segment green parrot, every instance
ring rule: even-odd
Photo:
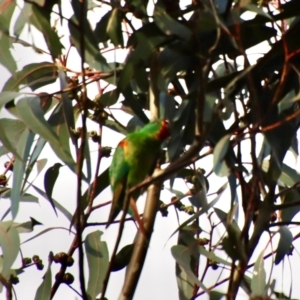
[[[110,213],[106,227],[108,227],[115,219],[123,207],[126,195],[126,191],[140,183],[149,175],[153,168],[161,147],[162,142],[169,137],[170,134],[168,121],[164,120],[156,120],[146,124],[143,128],[136,132],[128,134],[118,145],[115,151],[109,171],[110,182],[113,194],[112,204]],[[141,192],[137,191],[131,194],[129,209],[130,214],[133,215],[141,230],[143,228],[136,206],[136,202]]]

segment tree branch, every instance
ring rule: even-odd
[[[143,216],[143,224],[145,229],[146,235],[139,230],[138,231],[135,239],[133,252],[131,258],[131,259],[126,271],[125,281],[123,286],[122,291],[118,299],[121,300],[128,300],[133,299],[134,293],[136,289],[145,260],[147,253],[152,233],[159,202],[159,198],[161,189],[161,182],[157,182],[148,187],[147,196],[145,208]],[[154,176],[159,174],[161,170],[155,169]]]

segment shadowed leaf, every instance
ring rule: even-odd
[[[52,207],[56,214],[57,216],[57,212],[55,206],[55,205],[52,199],[52,194],[54,186],[59,174],[59,168],[63,166],[62,165],[61,163],[55,163],[52,167],[48,168],[49,169],[45,172],[44,179],[44,186],[47,196]]]

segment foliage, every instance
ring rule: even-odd
[[[0,63],[11,74],[0,92],[0,109],[8,115],[0,120],[0,156],[10,157],[0,178],[0,197],[10,200],[9,208],[2,215],[0,225],[0,245],[2,252],[0,259],[0,283],[6,290],[7,299],[13,299],[14,286],[26,276],[28,267],[44,268],[42,260],[36,255],[31,259],[22,256],[22,247],[50,231],[62,229],[55,224],[37,233],[35,225],[42,225],[33,218],[26,222],[17,222],[18,215],[26,213],[24,202],[37,202],[37,196],[49,201],[56,215],[61,214],[68,220],[70,233],[74,233],[74,239],[66,253],[52,253],[53,249],[48,249],[49,259],[42,283],[36,286],[35,299],[52,299],[64,283],[84,299],[104,299],[110,274],[128,267],[121,293],[124,299],[132,299],[145,259],[157,211],[169,219],[170,206],[174,206],[179,222],[173,234],[178,234],[178,243],[171,248],[176,273],[179,299],[196,299],[207,293],[211,299],[236,299],[242,290],[252,299],[274,298],[291,299],[291,290],[288,296],[276,290],[274,266],[289,261],[300,234],[294,233],[295,218],[300,209],[299,186],[300,177],[295,166],[288,166],[285,158],[290,151],[298,159],[297,131],[300,119],[299,99],[300,8],[298,0],[282,1],[214,1],[210,0],[180,1],[158,0],[152,8],[150,1],[141,0],[109,1],[86,1],[72,0],[68,9],[62,1],[25,0],[18,6],[16,1],[2,0],[0,4]],[[149,116],[169,120],[172,136],[164,146],[159,162],[168,165],[131,190],[148,188],[144,217],[145,233],[137,231],[135,240],[119,250],[126,213],[122,215],[115,247],[110,255],[103,232],[97,229],[85,232],[92,227],[106,224],[89,222],[92,212],[100,215],[107,202],[96,203],[109,185],[108,169],[102,170],[103,158],[110,156],[111,149],[102,143],[106,128],[123,135],[138,129],[149,121]],[[76,208],[71,214],[62,199],[54,199],[53,192],[62,168],[68,168],[77,181],[76,199],[70,199]],[[36,61],[19,68],[13,50],[16,45],[36,51]],[[177,196],[160,201],[160,191],[164,180],[169,180],[171,192]],[[56,162],[43,171],[48,162],[43,157],[46,146],[51,146]],[[29,43],[23,34],[31,35],[34,30],[43,37],[46,49],[41,47],[33,35]],[[81,60],[79,71],[75,69],[69,53],[76,49]],[[116,108],[131,118],[127,126],[112,112]],[[254,60],[249,53],[259,44],[264,51]],[[97,157],[91,157],[90,148],[95,142],[98,146]],[[78,274],[67,273],[75,260],[78,266]],[[126,49],[126,59],[109,62]],[[219,271],[219,276],[212,285],[207,277]],[[96,12],[97,22],[93,25],[89,17],[91,12]],[[265,267],[268,257],[273,258],[271,271]],[[43,188],[34,182],[38,176],[43,176]],[[243,16],[248,12],[254,13],[254,17],[246,20]],[[55,276],[53,262],[61,265]],[[89,131],[89,124],[97,125],[97,131]],[[218,286],[225,283],[227,289],[217,290]],[[21,233],[32,234],[26,241]],[[89,271],[85,273],[84,264],[86,259]],[[209,165],[202,163],[211,157]],[[95,83],[98,87],[96,94],[93,89]],[[66,32],[70,39],[64,39]]]

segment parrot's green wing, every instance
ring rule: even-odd
[[[169,135],[168,122],[165,120],[156,120],[145,125],[140,131],[131,133],[119,143],[113,156],[112,163],[110,167],[110,182],[113,194],[112,206],[107,225],[108,227],[123,208],[127,191],[144,180],[155,164],[162,143]],[[136,206],[136,202],[142,191],[137,190],[131,194],[128,203],[129,207],[128,211],[138,223],[141,230],[144,231],[142,223]]]
[[[127,181],[129,171],[129,167],[128,163],[125,159],[124,149],[125,139],[119,143],[119,144],[115,151],[109,172],[111,188],[112,188],[113,196],[110,214],[108,220],[106,227],[108,227],[115,219],[119,213],[122,209],[124,204],[124,200],[126,191]]]

